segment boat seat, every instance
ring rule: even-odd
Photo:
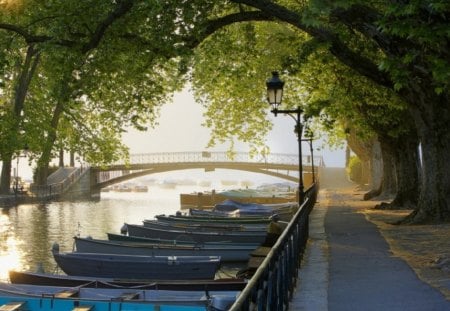
[[[71,290],[66,290],[56,293],[55,296],[57,298],[65,298],[74,297],[78,295],[79,291],[75,289],[69,289]]]
[[[22,306],[24,306],[26,302],[9,302],[0,306],[0,311],[17,311],[22,310]]]
[[[89,311],[93,310],[94,306],[92,305],[85,305],[81,306],[78,306],[72,309],[72,311]]]

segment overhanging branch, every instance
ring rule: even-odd
[[[208,21],[207,23],[197,36],[184,39],[188,48],[194,48],[200,44],[204,40],[209,36],[218,30],[225,27],[235,23],[254,21],[273,21],[274,17],[271,15],[261,11],[240,11],[242,12],[230,14],[226,16],[213,20]]]
[[[360,74],[374,81],[379,84],[389,88],[393,88],[393,83],[386,73],[379,71],[378,66],[369,59],[360,55],[352,50],[343,42],[339,39],[338,35],[327,29],[310,26],[302,23],[301,15],[287,8],[268,0],[231,0],[231,2],[244,4],[257,9],[269,16],[271,16],[279,20],[287,23],[305,32],[311,36],[322,42],[328,42],[330,45],[329,51],[344,64],[352,68]]]
[[[115,21],[123,16],[130,11],[134,3],[132,0],[122,0],[124,1],[119,1],[115,9],[111,12],[108,15],[100,24],[98,24],[89,42],[85,44],[82,48],[82,53],[84,54],[97,47],[99,44],[109,26],[111,26]]]

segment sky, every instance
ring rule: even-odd
[[[123,141],[130,149],[130,154],[143,153],[170,152],[176,152],[223,151],[227,151],[228,145],[222,145],[210,150],[206,148],[209,139],[210,129],[200,126],[204,122],[203,113],[203,107],[195,101],[187,88],[180,92],[175,94],[173,102],[165,105],[161,109],[161,114],[156,127],[145,132],[141,132],[131,129],[123,135]],[[294,132],[295,122],[288,116],[279,115],[275,117],[269,113],[269,106],[267,111],[274,124],[273,130],[269,134],[267,138],[268,145],[272,153],[298,154],[297,138]],[[331,150],[324,148],[316,150],[322,143],[317,141],[314,145],[314,155],[322,156],[327,167],[345,167],[345,150]],[[19,168],[19,175],[26,179],[32,179],[32,170],[25,159],[20,159]],[[246,152],[250,149],[243,144],[237,144],[236,151]],[[305,142],[303,147],[304,155],[309,155],[309,147]],[[12,166],[16,168],[16,162]],[[54,159],[55,164],[59,163]],[[16,173],[14,169],[13,176]]]
[[[158,126],[145,132],[140,132],[132,130],[123,135],[123,141],[130,149],[130,154],[143,153],[166,152],[201,151],[209,150],[212,151],[226,151],[229,145],[224,145],[218,146],[213,149],[206,149],[209,138],[210,130],[200,125],[204,122],[203,113],[203,107],[196,103],[190,91],[186,88],[181,92],[175,94],[173,102],[162,107]],[[270,114],[270,118],[274,121],[274,127],[267,137],[267,142],[272,153],[277,153],[298,154],[297,138],[294,132],[295,123],[289,116],[283,115],[274,116]],[[332,151],[325,147],[323,150],[317,151],[315,150],[314,154],[323,156],[326,166],[331,167],[345,167],[345,154],[344,150]],[[246,152],[250,149],[245,144],[239,144],[236,151]],[[307,150],[309,155],[309,146],[305,143],[303,150]],[[323,144],[319,142],[314,145],[314,149]]]

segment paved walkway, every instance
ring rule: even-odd
[[[299,273],[299,282],[289,310],[309,310],[314,311],[327,310],[336,311],[340,310],[391,311],[401,310],[416,311],[441,311],[450,310],[450,302],[437,290],[420,280],[406,262],[399,258],[393,256],[387,243],[375,225],[365,219],[363,214],[357,213],[358,209],[347,205],[346,200],[359,200],[359,197],[346,197],[338,191],[322,189],[310,220],[310,239],[304,259],[302,268]]]

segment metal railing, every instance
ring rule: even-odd
[[[314,185],[305,192],[305,200],[301,206],[268,254],[237,299],[229,310],[235,311],[242,310],[287,310],[297,282],[297,278],[303,253],[309,236],[309,215],[316,201],[317,195],[317,185]]]
[[[112,164],[115,165],[140,164],[174,163],[210,162],[231,162],[254,163],[290,164],[294,165],[298,164],[299,159],[297,154],[281,154],[276,153],[265,155],[252,155],[251,153],[243,152],[227,153],[229,152],[210,152],[205,151],[201,152],[174,152],[152,153],[130,154],[129,163],[122,161],[118,161]],[[302,163],[311,163],[311,156],[302,156]],[[322,156],[314,156],[314,163],[322,163]]]
[[[32,184],[30,187],[30,191],[29,196],[33,197],[42,198],[52,198],[58,196],[62,194],[76,182],[90,167],[86,167],[82,166],[77,168],[62,181],[57,183],[47,184],[49,185],[37,186]]]

